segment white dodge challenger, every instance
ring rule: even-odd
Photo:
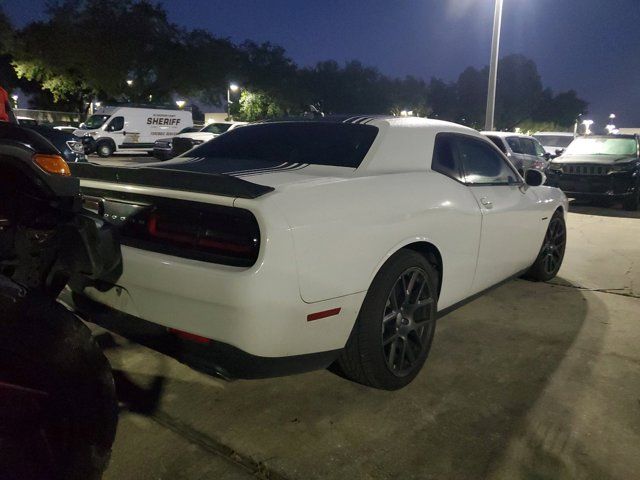
[[[557,274],[565,252],[567,199],[559,189],[542,186],[544,174],[529,170],[523,179],[500,151],[476,131],[451,123],[416,118],[354,117],[258,123],[233,130],[167,163],[124,168],[76,164],[72,168],[81,179],[85,206],[120,228],[124,269],[116,284],[72,285],[75,309],[86,318],[169,355],[201,371],[230,378],[254,378],[290,374],[328,367],[350,379],[376,388],[397,389],[409,384],[426,361],[435,331],[436,319],[470,298],[507,279],[523,274],[535,280],[548,280]]]

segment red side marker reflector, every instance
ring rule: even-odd
[[[207,344],[211,342],[211,339],[194,334],[171,328],[167,328],[169,332],[183,339],[194,342],[203,344]]]
[[[336,308],[328,310],[319,312],[307,315],[307,321],[313,321],[337,315],[341,312],[341,308]]]

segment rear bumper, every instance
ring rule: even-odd
[[[250,354],[230,345],[217,341],[203,342],[186,339],[171,333],[167,328],[115,310],[92,300],[83,295],[72,294],[72,303],[77,313],[84,319],[140,344],[169,356],[197,370],[210,375],[221,376],[228,379],[234,378],[257,379],[296,374],[326,368],[338,357],[340,350],[329,351],[283,357],[262,357]]]
[[[312,354],[342,349],[348,339],[366,292],[362,292],[310,304],[301,300],[295,263],[289,260],[292,249],[288,232],[283,232],[283,236],[271,243],[272,258],[263,254],[252,268],[233,267],[185,259],[125,246],[122,250],[124,269],[117,286],[103,292],[91,287],[75,291],[117,312],[155,324],[165,329],[170,328],[207,338],[221,344],[225,344],[255,357],[281,358]],[[308,315],[337,308],[341,309],[338,314],[320,320],[308,321]]]

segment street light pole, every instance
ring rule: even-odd
[[[231,82],[228,86],[227,91],[227,119],[231,121],[231,103],[233,103],[231,100],[231,91],[236,92],[238,91],[240,87],[236,84]]]
[[[494,129],[495,104],[499,50],[502,15],[503,0],[495,0],[495,6],[493,30],[491,59],[489,75],[487,103],[485,125],[485,130],[490,131]]]

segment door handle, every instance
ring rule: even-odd
[[[480,200],[481,203],[485,208],[490,209],[493,207],[493,203],[486,197],[482,197]]]

